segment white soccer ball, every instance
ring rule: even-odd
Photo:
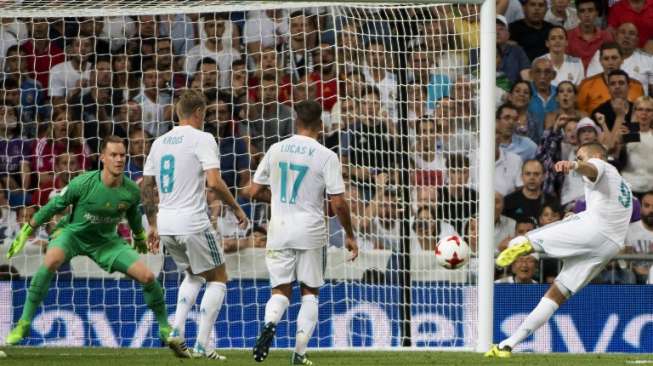
[[[456,235],[452,235],[442,239],[438,243],[435,251],[436,253],[436,259],[439,265],[448,269],[456,269],[462,267],[468,262],[470,254],[470,249],[467,243],[463,239]]]

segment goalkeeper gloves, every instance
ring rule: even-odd
[[[26,222],[22,227],[19,233],[15,239],[12,243],[6,255],[7,259],[9,259],[20,252],[24,247],[28,239],[33,232],[33,228]]]
[[[133,233],[132,237],[133,241],[133,245],[137,252],[141,254],[146,254],[148,251],[147,240],[147,236],[144,230],[140,231],[142,232],[137,233]]]

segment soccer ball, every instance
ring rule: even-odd
[[[437,263],[446,269],[456,269],[462,267],[469,261],[470,249],[467,243],[461,238],[455,235],[453,235],[442,239],[438,243],[435,251]]]

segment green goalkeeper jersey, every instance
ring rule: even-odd
[[[123,217],[127,218],[132,231],[140,233],[143,229],[139,205],[140,201],[140,190],[136,183],[124,176],[120,187],[108,187],[101,181],[101,172],[100,170],[85,173],[73,179],[59,194],[54,197],[34,215],[33,219],[39,226],[48,221],[55,215],[71,205],[73,210],[64,218],[61,226],[75,235],[77,239],[89,244],[101,245],[118,237],[117,228]]]

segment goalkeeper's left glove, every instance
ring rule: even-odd
[[[24,247],[26,243],[33,231],[33,228],[28,224],[30,223],[25,223],[22,227],[19,233],[15,239],[12,243],[6,255],[7,259],[8,259],[19,253]]]
[[[148,252],[147,241],[147,236],[144,229],[141,232],[137,233],[133,233],[132,237],[133,241],[133,245],[137,252],[141,254],[145,254]]]

